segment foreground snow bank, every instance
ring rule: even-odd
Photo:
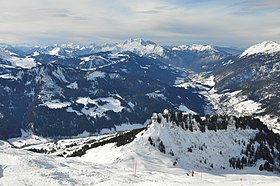
[[[189,171],[179,168],[165,166],[163,162],[167,160],[155,159],[157,158],[138,159],[136,152],[135,154],[135,158],[122,163],[100,164],[93,163],[77,158],[63,158],[55,156],[38,154],[16,149],[12,149],[5,142],[0,142],[0,185],[43,185],[41,184],[54,186],[59,185],[129,185],[127,186],[136,185],[199,185],[235,185],[257,185],[274,186],[279,185],[280,177],[271,173],[266,172],[261,174],[251,172],[248,170],[238,173],[233,171],[231,174],[212,174],[201,172],[195,172],[195,177],[190,177],[186,175]],[[137,164],[136,177],[135,175],[135,160],[138,160]],[[3,149],[3,144],[7,145]]]

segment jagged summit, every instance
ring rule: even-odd
[[[134,43],[140,43],[140,44],[145,46],[148,45],[158,45],[156,43],[148,40],[146,40],[139,38],[131,38],[123,42],[123,44]]]
[[[280,44],[277,43],[272,41],[264,41],[262,42],[257,44],[250,47],[243,52],[240,56],[241,57],[249,56],[252,55],[261,53],[268,54],[275,53],[280,51]]]
[[[117,52],[130,51],[135,53],[141,56],[147,56],[152,55],[163,56],[164,54],[165,49],[161,46],[155,43],[150,41],[146,41],[142,39],[132,39],[132,38],[120,43],[111,44],[107,44],[99,47],[100,48],[99,51],[108,51]]]

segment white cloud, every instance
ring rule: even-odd
[[[149,0],[82,0],[78,1],[74,0],[47,0],[43,1],[29,0],[20,1],[16,0],[0,0],[1,5],[0,10],[0,14],[1,18],[0,23],[0,42],[15,43],[35,43],[74,42],[82,43],[99,42],[114,42],[126,39],[130,37],[140,37],[158,42],[164,44],[171,42],[172,44],[195,43],[211,43],[219,45],[224,45],[247,46],[253,43],[268,39],[276,41],[280,41],[279,30],[279,23],[280,11],[273,11],[280,7],[279,3],[275,0],[261,1],[256,1],[240,0],[230,4],[225,1],[215,0],[206,1],[182,0],[167,1]],[[249,12],[244,12],[245,8]]]

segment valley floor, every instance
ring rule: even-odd
[[[119,162],[117,157],[114,162],[100,163],[96,163],[96,160],[105,161],[102,156],[96,157],[89,155],[80,158],[65,158],[52,155],[39,154],[19,149],[10,148],[8,144],[0,141],[0,185],[6,186],[25,185],[113,185],[199,185],[275,185],[280,185],[280,176],[274,173],[262,172],[257,172],[252,169],[245,169],[238,172],[234,170],[221,173],[216,173],[195,172],[194,178],[186,175],[191,171],[169,165],[168,159],[161,159],[153,157],[149,158],[141,156],[135,152],[135,159],[131,158],[123,159]],[[136,177],[135,174],[135,164],[137,158],[137,162]],[[118,151],[114,153],[118,155]],[[108,154],[104,157],[109,157]],[[112,146],[108,146],[110,149]]]

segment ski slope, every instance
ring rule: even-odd
[[[246,167],[241,170],[232,169],[229,165],[227,158],[239,155],[241,149],[246,148],[243,143],[233,142],[235,139],[244,141],[245,144],[256,134],[256,130],[237,130],[233,127],[229,126],[227,130],[210,131],[202,132],[196,129],[195,124],[193,127],[194,131],[185,130],[163,120],[161,123],[154,121],[149,125],[147,129],[140,132],[132,142],[122,146],[117,147],[115,143],[110,143],[90,149],[82,157],[60,157],[53,154],[39,154],[21,149],[11,148],[10,144],[6,142],[0,141],[0,185],[101,185],[180,185],[215,185],[222,186],[227,185],[231,186],[240,185],[280,185],[280,179],[279,173],[262,171],[258,171],[258,166],[252,167]],[[71,152],[71,144],[86,144],[87,140],[100,139],[113,136],[115,134],[106,134],[108,135],[61,140],[52,142],[41,140],[41,144],[34,144],[29,147],[46,148],[52,146],[51,143],[56,144],[59,149],[66,152]],[[162,139],[165,146],[166,153],[159,152],[158,145]],[[156,145],[151,145],[148,139],[150,136]],[[198,161],[202,158],[207,159],[207,163]],[[196,171],[194,176],[189,176],[192,170]],[[187,149],[193,145],[191,154]],[[18,141],[9,141],[17,146]],[[215,167],[211,168],[209,163],[213,163]],[[169,153],[172,149],[174,156]],[[177,164],[173,165],[176,157]],[[220,168],[221,164],[225,168]],[[257,164],[262,162],[258,160]]]
[[[143,159],[138,154],[134,154],[135,159],[128,159],[123,162],[96,162],[86,161],[86,158],[64,158],[51,155],[37,154],[23,150],[10,148],[8,144],[1,141],[0,144],[0,185],[44,185],[48,186],[63,185],[97,185],[101,186],[108,185],[191,185],[252,185],[279,185],[280,181],[280,176],[272,173],[260,172],[253,173],[248,170],[224,174],[220,174],[200,172],[195,172],[194,178],[186,175],[190,170],[168,166],[168,159],[151,158]],[[114,146],[99,148],[100,153],[110,153]],[[135,163],[137,159],[136,176],[135,175]],[[117,154],[111,154],[113,157]]]

